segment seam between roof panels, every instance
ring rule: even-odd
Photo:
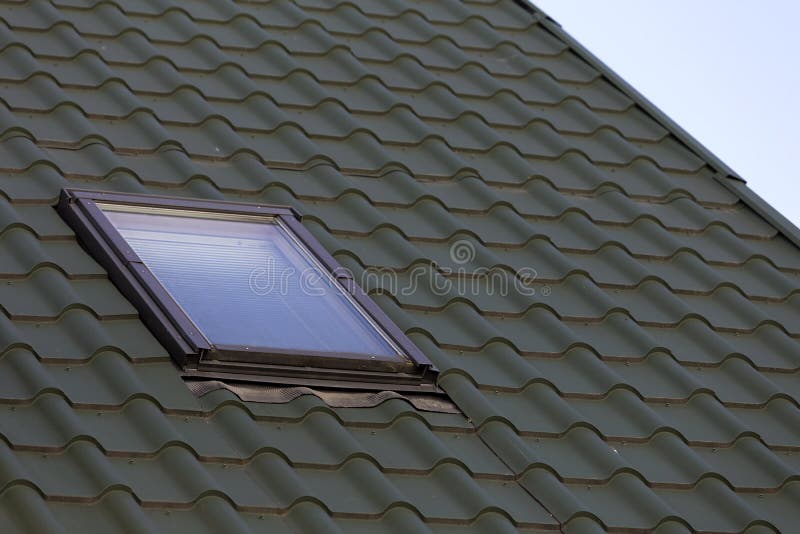
[[[526,130],[544,124],[563,137],[589,139],[607,130],[618,135],[625,141],[632,144],[640,143],[649,146],[659,146],[671,135],[665,130],[662,136],[640,137],[627,133],[617,125],[608,123],[584,130],[572,129],[568,126],[559,126],[558,121],[544,117],[533,117],[526,122],[517,124],[494,122],[474,110],[466,110],[450,118],[445,118],[422,114],[405,102],[398,101],[383,111],[356,109],[333,97],[327,97],[313,105],[283,104],[273,101],[282,109],[317,112],[319,108],[327,104],[338,105],[356,120],[362,117],[374,118],[405,110],[412,114],[431,131],[424,136],[418,136],[417,141],[380,139],[382,143],[393,145],[417,145],[432,137],[439,138],[454,149],[480,153],[483,149],[451,145],[437,128],[437,125],[457,124],[461,119],[473,117],[491,129],[522,135]],[[233,123],[219,113],[208,113],[203,117],[193,121],[173,118],[164,118],[155,106],[141,106],[116,115],[87,111],[84,104],[74,100],[61,100],[50,108],[37,108],[13,105],[10,100],[0,99],[10,111],[40,114],[49,114],[62,105],[74,104],[89,120],[127,120],[137,112],[148,111],[163,125],[186,126],[201,126],[209,119],[217,117],[230,123],[233,130],[247,132],[270,132],[285,124],[293,124],[305,131],[308,129],[295,119],[288,118],[270,129]],[[258,91],[239,99],[225,99],[199,93],[210,104],[226,105],[245,104],[251,98],[258,96],[273,99]],[[354,127],[349,132],[340,134],[306,132],[307,136],[325,139],[345,139],[362,127]],[[78,87],[73,84],[66,86],[55,80],[61,90],[102,89],[110,80],[97,87]],[[560,111],[564,102],[574,98],[566,97],[558,103],[538,103],[538,105]],[[36,72],[23,82],[2,78],[6,83],[20,85],[41,74]],[[150,95],[146,91],[129,90],[134,97]],[[621,114],[629,113],[630,109],[619,112],[607,112]],[[578,99],[573,99],[590,109],[586,103]],[[503,137],[498,142],[508,141]],[[169,94],[176,94],[180,88]],[[161,98],[167,95],[157,94]]]
[[[797,247],[800,248],[800,229],[748,187],[745,180],[701,143],[668,116],[568,33],[553,19],[529,0],[514,0],[522,9],[530,13],[546,29],[569,46],[575,54],[601,73],[605,77],[619,90],[647,113],[659,124],[668,130],[679,141],[717,171],[714,176],[715,180],[737,196],[746,205],[778,230]]]
[[[299,47],[291,49],[278,38],[268,37],[251,45],[227,44],[209,33],[200,32],[182,40],[171,39],[163,34],[159,35],[131,25],[121,29],[116,33],[105,33],[93,31],[68,20],[59,20],[47,27],[26,25],[25,21],[13,21],[8,25],[12,30],[43,33],[55,31],[57,26],[64,26],[84,38],[111,40],[118,39],[128,33],[138,34],[152,44],[161,44],[169,46],[186,46],[196,40],[203,39],[211,42],[222,50],[254,52],[268,45],[279,46],[291,55],[297,54],[314,56],[327,54],[335,48],[344,48],[350,51],[355,57],[359,57],[355,48],[347,44],[334,44],[327,48],[303,49]],[[340,29],[329,28],[317,19],[307,19],[296,26],[291,28],[273,25],[268,22],[255,20],[249,16],[262,30],[302,32],[301,27],[305,25],[315,25],[331,36],[354,39],[363,39],[371,32],[378,32],[397,45],[428,46],[437,40],[443,40],[463,50],[474,52],[494,52],[501,46],[511,46],[524,56],[538,58],[557,58],[570,48],[564,42],[561,50],[549,52],[534,51],[521,48],[513,39],[505,38],[490,46],[481,47],[467,44],[458,44],[449,33],[437,35],[425,41],[413,40],[393,35],[383,27],[370,28],[359,34],[349,33]],[[392,58],[371,56],[363,59],[380,63],[390,63],[403,55],[419,59],[416,53],[401,51]],[[195,24],[225,26],[225,22],[206,20],[194,20]],[[127,13],[126,17],[158,18],[158,17]],[[516,31],[510,28],[497,28],[486,22],[493,30]],[[518,31],[527,31],[536,25],[536,20],[526,28]],[[437,67],[447,71],[454,67],[443,67]],[[483,64],[475,60],[466,63]],[[240,16],[236,15],[231,20]]]
[[[446,177],[440,176],[429,178],[422,174],[415,174],[415,180],[420,183],[447,184],[463,177],[476,178],[493,188],[498,187],[505,189],[522,190],[535,181],[544,182],[558,192],[583,199],[598,199],[597,191],[609,185],[606,181],[590,190],[559,186],[544,176],[533,176],[522,182],[514,184],[492,181],[475,172],[468,169]],[[308,170],[314,166],[325,165],[337,170],[347,177],[366,178],[381,177],[388,172],[403,171],[397,164],[389,163],[383,166],[383,170],[375,171],[341,168],[324,159],[316,158],[304,166],[260,161],[271,170],[290,171]],[[621,188],[617,190],[632,201],[639,203],[667,204],[676,199],[670,199],[671,195],[678,194],[706,209],[724,211],[736,206],[741,200],[737,197],[735,203],[727,204],[699,199],[693,194],[682,188],[676,188],[661,196],[636,194]],[[54,166],[53,162],[37,159],[26,166],[14,167],[0,167],[0,169],[13,174],[22,174],[38,164]],[[78,151],[97,144],[124,155],[123,151],[115,150],[98,139],[93,142],[80,143],[76,148],[68,147],[46,147],[55,150]],[[24,138],[37,145],[47,146],[31,138],[29,133],[18,128],[14,133],[8,130],[0,142],[4,142],[16,138]],[[96,178],[105,179],[113,173],[99,174],[87,174],[67,171],[54,167],[67,178]],[[297,198],[313,200],[329,198],[296,193]],[[139,179],[145,185],[158,185],[166,182]],[[204,160],[189,154],[174,145],[170,150],[177,150],[183,152],[191,159]],[[392,203],[372,201],[377,206],[392,206]],[[230,156],[218,159],[227,161],[237,156],[241,151]],[[259,192],[264,188],[257,190],[236,189],[235,191]],[[185,184],[198,176],[193,176],[180,183]],[[364,195],[362,190],[349,189],[348,192],[357,192]],[[455,212],[467,212],[467,210],[448,208]],[[223,192],[225,189],[216,184],[212,184]],[[503,200],[494,204],[509,204]],[[28,203],[14,200],[16,204]],[[263,188],[277,183],[273,181]],[[695,173],[684,173],[688,176]],[[286,183],[281,183],[286,188]]]
[[[514,475],[513,481],[515,485],[521,489],[549,515],[557,524],[559,531],[563,532],[565,523],[554,514],[547,505],[534,495],[534,493],[521,483],[521,475],[524,473],[517,473],[515,469],[506,461],[484,437],[480,431],[485,421],[478,425],[470,418],[469,421],[474,429],[477,436],[487,449]],[[516,428],[511,430],[516,432]]]
[[[244,132],[262,135],[276,135],[283,128],[296,128],[311,141],[336,142],[347,141],[358,135],[368,135],[385,148],[417,148],[433,142],[442,142],[453,154],[478,155],[490,154],[501,147],[507,147],[524,159],[539,158],[550,161],[558,160],[569,154],[578,154],[596,165],[607,165],[617,168],[625,168],[639,161],[648,161],[664,172],[695,174],[706,166],[705,161],[691,162],[671,162],[665,157],[638,150],[614,159],[602,159],[592,155],[591,151],[579,145],[566,145],[545,154],[524,151],[507,139],[499,137],[485,146],[463,146],[449,142],[441,133],[433,130],[415,140],[397,140],[387,139],[362,126],[356,127],[347,132],[337,134],[313,132],[289,117],[270,128],[258,130],[251,127],[237,125],[216,113],[206,116],[202,120],[192,123],[161,119],[154,109],[138,108],[123,117],[113,118],[87,113],[80,104],[70,101],[64,101],[47,110],[26,110],[30,117],[48,117],[62,110],[73,108],[92,125],[95,131],[76,141],[65,141],[37,138],[29,128],[29,124],[17,122],[3,132],[4,137],[9,130],[17,129],[28,133],[40,143],[50,143],[57,146],[70,147],[81,144],[88,138],[104,139],[110,146],[114,146],[104,133],[97,132],[97,121],[129,122],[139,115],[150,116],[162,126],[170,137],[153,148],[135,149],[144,153],[157,150],[161,145],[170,141],[179,142],[171,128],[184,129],[188,127],[203,128],[214,121],[226,124],[237,134]],[[652,147],[660,147],[670,139],[667,135],[656,141],[646,141],[625,137],[617,128],[604,126],[587,133],[571,133],[556,128],[547,120],[533,120],[528,124],[552,129],[553,133],[566,139],[580,138],[592,139],[607,132],[617,135],[624,143],[641,148],[641,143]],[[3,102],[12,114],[20,109]],[[425,125],[429,122],[408,109]],[[529,127],[515,130],[518,136]],[[356,116],[342,104],[342,108],[352,116]],[[231,155],[243,149],[238,147]],[[455,121],[442,121],[452,125]],[[493,127],[483,120],[488,127]]]

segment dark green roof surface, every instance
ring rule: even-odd
[[[731,172],[584,52],[550,20],[513,2],[275,0],[270,2],[33,0],[0,3],[0,524],[3,532],[234,532],[296,530],[312,532],[563,530],[571,534],[601,531],[792,533],[800,522],[800,251],[794,230],[755,198]],[[450,246],[465,239],[476,251],[467,269],[533,267],[536,295],[438,294],[424,286],[411,295],[381,295],[371,286],[376,301],[441,370],[440,385],[464,414],[425,412],[398,397],[361,409],[333,407],[311,394],[282,403],[245,402],[224,388],[197,397],[189,391],[166,353],[53,209],[61,188],[72,187],[291,205],[303,213],[303,223],[342,264],[359,274],[368,268],[427,269],[434,278],[454,267]]]

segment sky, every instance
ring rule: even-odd
[[[560,23],[562,27],[747,181],[750,187],[796,225],[800,227],[800,160],[800,32],[796,29],[800,14],[800,2],[789,0],[764,0],[754,3],[714,0],[533,0],[534,4]]]

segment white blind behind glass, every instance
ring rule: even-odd
[[[159,281],[212,344],[323,352],[338,352],[399,357],[397,353],[355,306],[338,285],[320,271],[307,254],[278,224],[271,222],[241,221],[148,213],[107,210],[103,212]]]

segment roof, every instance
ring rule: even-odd
[[[768,532],[793,530],[800,517],[800,381],[800,252],[795,229],[755,196],[726,168],[541,14],[509,0],[337,2],[322,0],[256,2],[34,0],[0,4],[0,133],[0,520],[5,528],[25,532],[275,531],[547,531]],[[440,370],[440,384],[462,413],[423,410],[397,395],[382,395],[370,406],[341,406],[308,392],[281,397],[282,402],[251,402],[222,387],[194,395],[168,356],[53,208],[64,187],[291,205],[327,250],[357,274],[376,267],[396,269],[403,277],[420,268],[436,280],[450,269],[535,268],[534,294],[442,294],[422,285],[412,294],[381,295],[376,286],[364,288]],[[451,246],[467,244],[474,250],[468,263],[456,263]]]

